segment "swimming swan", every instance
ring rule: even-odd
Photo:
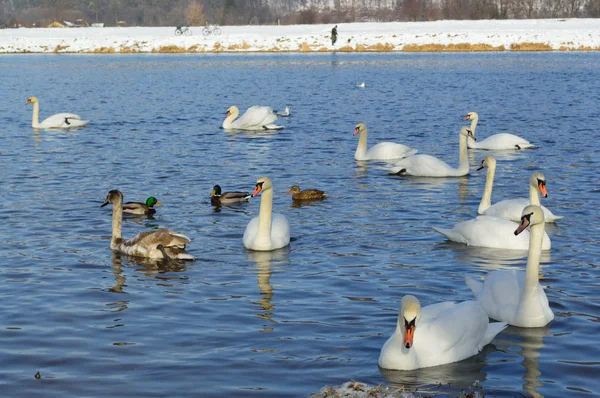
[[[399,370],[410,370],[440,365],[459,361],[477,354],[486,345],[490,343],[497,334],[508,326],[505,322],[490,323],[488,315],[482,306],[476,301],[467,301],[457,304],[453,302],[445,302],[429,305],[421,308],[419,301],[415,296],[407,295],[402,298],[400,311],[395,332],[386,342],[381,350],[378,363],[381,368]]]
[[[60,113],[51,116],[39,123],[39,101],[37,97],[32,96],[27,99],[26,105],[33,104],[32,128],[72,128],[85,126],[90,121],[81,119],[79,115],[67,113]]]
[[[563,218],[565,216],[556,216],[549,210],[540,204],[540,193],[546,197],[548,196],[546,185],[546,179],[543,173],[539,172],[533,173],[529,180],[529,199],[523,198],[504,200],[491,205],[491,198],[496,166],[496,160],[491,156],[486,156],[482,161],[481,166],[478,170],[487,168],[486,183],[485,188],[478,210],[479,214],[499,217],[518,222],[521,218],[521,213],[524,207],[530,204],[533,204],[541,207],[544,213],[545,222],[554,222]]]
[[[474,149],[495,150],[503,150],[526,149],[535,148],[535,146],[528,141],[516,135],[508,133],[499,133],[477,142],[473,139],[468,139],[468,148]],[[475,135],[477,123],[478,123],[478,114],[475,112],[470,112],[465,116],[464,120],[471,120],[471,129]]]
[[[260,251],[269,251],[278,249],[287,246],[290,241],[290,228],[287,220],[282,214],[272,214],[272,199],[273,193],[271,180],[266,177],[262,177],[257,180],[256,188],[251,196],[255,196],[262,192],[261,197],[259,216],[253,218],[247,226],[243,236],[243,244],[248,249]]]
[[[418,151],[415,149],[409,148],[408,146],[391,142],[383,142],[376,145],[367,150],[367,126],[361,122],[356,125],[353,135],[360,134],[358,143],[354,158],[359,161],[368,160],[383,160],[398,159],[413,155]]]
[[[118,190],[111,190],[108,194],[106,199],[101,208],[111,203],[113,204],[112,219],[112,237],[110,247],[111,249],[127,255],[141,257],[157,259],[165,259],[165,255],[170,259],[194,260],[194,257],[185,251],[185,247],[191,240],[186,236],[167,229],[160,229],[141,233],[128,240],[122,239],[123,194]]]
[[[555,318],[551,309],[546,295],[539,282],[539,275],[540,259],[545,226],[544,214],[540,207],[535,205],[529,205],[522,210],[522,222],[513,234],[519,234],[530,224],[531,230],[528,258],[525,272],[513,270],[502,270],[489,273],[482,282],[476,281],[471,278],[467,277],[466,282],[468,286],[473,292],[477,301],[484,307],[490,318],[506,322],[511,325],[522,327],[541,327],[546,325]]]
[[[276,112],[277,117],[278,116],[287,117],[291,116],[290,115],[291,108],[288,104],[285,108],[285,110],[283,111]]]
[[[232,106],[227,109],[226,118],[222,125],[223,129],[254,130],[277,130],[285,128],[272,123],[277,120],[277,116],[273,112],[272,108],[265,106],[251,106],[238,120],[239,110],[236,106]]]
[[[399,161],[391,168],[387,169],[389,173],[393,174],[426,177],[457,177],[469,174],[469,162],[467,156],[467,137],[473,137],[472,131],[467,127],[462,127],[459,136],[459,165],[458,169],[450,167],[447,163],[429,155],[415,155]]]

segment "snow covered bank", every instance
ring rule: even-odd
[[[223,26],[221,36],[203,36],[201,27],[191,27],[192,36],[175,36],[175,27],[165,27],[68,28],[8,29],[0,30],[0,53],[104,53],[171,52],[285,52],[376,51],[461,51],[600,50],[600,19],[554,19],[550,20],[501,20],[363,23],[338,24],[338,40],[334,47],[331,43],[330,32],[333,25],[245,26]]]

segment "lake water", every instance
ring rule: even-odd
[[[324,386],[355,380],[438,394],[453,394],[479,380],[490,396],[598,396],[600,367],[599,175],[600,165],[600,53],[500,53],[492,54],[146,55],[8,55],[0,58],[1,159],[0,182],[0,277],[3,304],[0,309],[0,386],[5,396],[294,396],[306,396]],[[424,304],[473,298],[463,276],[481,276],[497,268],[524,269],[527,253],[485,250],[447,243],[431,226],[447,227],[475,216],[486,174],[474,171],[487,151],[470,152],[471,175],[463,178],[427,179],[390,177],[376,164],[353,161],[358,137],[352,135],[356,123],[363,120],[369,128],[369,143],[394,140],[458,164],[458,132],[468,111],[480,113],[479,138],[499,132],[513,132],[540,146],[537,150],[497,153],[498,166],[492,201],[527,195],[529,174],[540,169],[547,177],[549,196],[543,203],[565,219],[547,227],[553,250],[543,258],[543,284],[557,318],[546,327],[533,329],[508,328],[478,355],[462,362],[412,372],[382,371],[376,366],[381,347],[394,330],[401,296],[414,293]],[[121,189],[127,200],[141,201],[152,195],[164,204],[153,218],[128,216],[123,224],[124,237],[161,226],[189,235],[196,262],[149,263],[110,252],[111,210],[101,205],[110,189]],[[241,237],[250,218],[258,214],[259,197],[244,205],[214,209],[208,197],[214,183],[226,190],[253,190],[257,178],[266,175],[274,181],[274,210],[288,217],[293,237],[289,249],[260,253],[244,250]],[[275,133],[231,133],[219,129],[228,106],[268,105],[281,110],[289,103],[293,116],[279,119],[286,129]],[[31,108],[24,104],[30,95],[39,96],[41,119],[57,112],[74,112],[92,120],[87,128],[64,132],[31,129]],[[328,191],[329,199],[297,207],[286,193],[293,184]],[[354,87],[365,80],[366,89]]]

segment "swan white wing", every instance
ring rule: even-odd
[[[367,150],[364,160],[378,160],[397,159],[407,157],[415,154],[418,151],[409,147],[405,145],[391,142],[383,142],[375,145]]]
[[[258,231],[258,227],[259,217],[257,216],[251,219],[246,228],[243,237],[243,243],[245,248],[251,249],[257,233]]]
[[[469,144],[469,148],[485,149],[490,150],[508,150],[523,149],[536,148],[530,142],[516,135],[508,133],[499,133],[482,140]]]
[[[521,271],[509,270],[493,271],[487,275],[483,283],[483,287],[476,296],[476,300],[481,304],[488,314],[490,318],[511,323],[516,315],[522,295],[524,285],[525,273]]]
[[[496,203],[491,206],[482,213],[484,215],[495,216],[518,222],[521,220],[522,210],[531,203],[528,198],[519,198],[517,199],[508,199]],[[544,213],[545,222],[553,222],[565,218],[562,216],[557,216],[544,206],[541,207]]]
[[[456,224],[452,229],[437,228],[433,228],[438,232],[445,236],[450,240],[471,246],[518,250],[529,250],[529,230],[524,231],[518,235],[514,235],[514,231],[519,227],[517,223],[501,218],[484,215]],[[542,247],[543,250],[550,250],[551,246],[550,240],[545,232]]]
[[[80,116],[76,114],[66,113],[60,113],[51,116],[47,118],[40,123],[40,127],[45,128],[54,128],[73,127],[77,127],[81,125],[76,122],[81,121]],[[78,125],[69,125],[73,122]],[[69,119],[69,123],[65,122]],[[87,123],[87,121],[84,122]]]
[[[461,173],[456,169],[451,167],[445,162],[435,157],[428,155],[415,155],[401,160],[395,164],[393,168],[389,169],[390,173],[395,174],[401,172],[408,175],[426,177],[440,177],[465,175],[467,173]]]
[[[277,116],[273,112],[272,108],[265,106],[252,106],[242,115],[236,120],[232,124],[232,128],[249,128],[262,129],[262,125],[272,124],[276,119],[277,121]]]
[[[290,229],[288,221],[284,215],[278,214],[273,214],[272,217],[271,238],[272,246],[272,250],[278,249],[287,246],[290,242]]]

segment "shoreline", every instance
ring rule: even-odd
[[[175,27],[61,28],[25,28],[0,30],[0,54],[69,54],[218,53],[316,53],[339,52],[361,53],[370,52],[500,52],[523,51],[575,51],[579,52],[600,51],[600,19],[547,19],[543,20],[500,20],[363,23],[338,24],[339,40],[334,46],[331,42],[330,33],[332,25],[237,26],[221,26],[222,34],[205,36],[201,34],[202,27],[191,27],[192,36],[174,36]]]

